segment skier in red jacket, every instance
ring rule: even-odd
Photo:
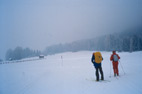
[[[118,65],[118,61],[120,58],[118,54],[116,54],[116,51],[112,51],[113,54],[111,55],[110,60],[112,61],[114,73],[114,76],[117,76],[115,75],[119,76]]]

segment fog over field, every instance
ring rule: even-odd
[[[56,44],[63,43],[69,43],[77,40],[88,39],[116,32],[122,32],[129,28],[134,27],[141,26],[142,24],[142,1],[140,0],[121,0],[117,1],[111,0],[59,0],[6,0],[0,0],[0,44],[1,42],[0,51],[0,58],[5,58],[5,54],[6,52],[9,48],[13,49],[17,47],[18,46],[24,47],[24,48],[28,47],[32,49],[44,50],[47,47]]]

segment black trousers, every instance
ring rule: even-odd
[[[104,79],[103,71],[101,66],[97,66],[99,67],[95,67],[96,71],[96,80],[99,81],[99,71],[101,75],[101,80],[105,80]]]

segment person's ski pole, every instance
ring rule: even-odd
[[[120,65],[124,73],[124,76],[126,74],[120,61],[119,59]]]
[[[110,65],[110,76],[109,76],[111,79],[111,62]]]

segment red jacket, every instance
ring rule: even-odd
[[[113,53],[110,58],[110,60],[114,62],[113,59],[113,55],[117,55],[118,57],[118,59],[120,59],[119,55],[115,53]]]

